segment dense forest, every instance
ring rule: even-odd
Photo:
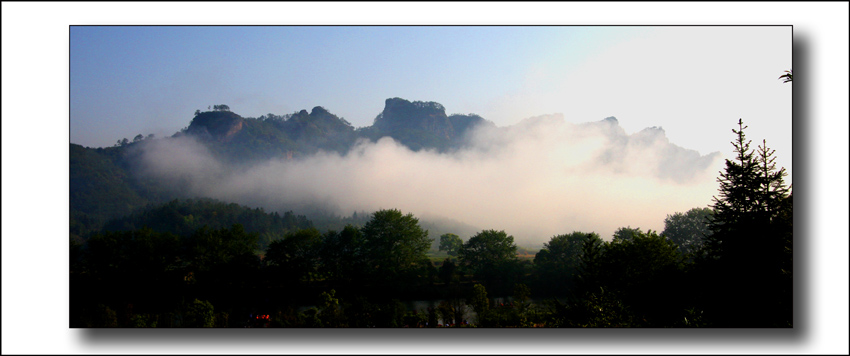
[[[158,139],[151,135],[119,140],[114,147],[90,148],[70,144],[70,326],[75,328],[126,327],[793,327],[792,250],[792,192],[785,182],[785,169],[776,167],[774,152],[764,142],[754,149],[744,133],[746,126],[739,120],[733,143],[737,157],[726,160],[713,205],[667,215],[662,232],[622,226],[608,241],[592,231],[568,231],[550,238],[538,252],[520,248],[506,231],[472,228],[458,223],[434,225],[398,209],[354,212],[351,216],[287,211],[282,213],[187,194],[180,186],[166,185],[137,173],[142,148]],[[356,129],[321,107],[282,116],[271,114],[244,119],[222,104],[207,112],[197,111],[190,125],[173,136],[195,136],[220,158],[241,166],[272,157],[295,159],[322,151],[346,152],[358,140],[390,136],[414,150],[450,151],[463,146],[465,136],[474,126],[493,124],[476,115],[447,115],[440,104],[392,98],[370,127]]]

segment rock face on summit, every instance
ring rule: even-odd
[[[244,120],[241,116],[229,111],[210,111],[200,113],[195,116],[187,129],[186,134],[206,139],[215,140],[221,142],[227,142],[237,133],[242,129]]]
[[[446,115],[445,109],[441,104],[434,102],[410,101],[399,98],[390,98],[385,101],[385,108],[375,119],[373,125],[364,131],[367,137],[375,139],[385,136],[391,137],[415,151],[425,148],[432,148],[443,151],[460,146],[463,142],[464,135],[475,126],[482,124],[495,125],[477,115],[472,114],[468,115],[455,114],[450,116]]]
[[[379,130],[391,132],[405,130],[419,130],[426,131],[442,138],[449,139],[454,136],[454,130],[445,112],[445,108],[441,104],[434,102],[428,102],[416,101],[412,102],[399,98],[390,98],[385,101],[385,107],[381,114],[376,117],[373,126]]]

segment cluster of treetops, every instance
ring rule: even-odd
[[[302,215],[270,213],[209,200],[175,201],[108,222],[104,230],[71,241],[71,327],[439,327],[793,327],[792,239],[792,194],[784,182],[785,170],[775,168],[773,152],[765,144],[752,151],[741,121],[733,143],[738,157],[728,160],[718,180],[721,186],[712,206],[668,215],[663,233],[621,227],[609,242],[592,232],[574,232],[552,237],[532,260],[519,259],[513,238],[504,231],[483,230],[463,241],[457,234],[440,235],[438,249],[449,257],[435,259],[431,240],[415,216],[392,209],[361,215],[362,223],[348,223],[339,229],[319,231]],[[404,303],[415,300],[431,300],[431,306],[416,310]]]

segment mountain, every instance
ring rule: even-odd
[[[305,110],[282,116],[270,114],[257,118],[244,118],[228,110],[220,110],[196,113],[189,126],[174,136],[190,136],[206,144],[211,150],[230,163],[246,164],[272,158],[291,159],[295,157],[311,155],[320,150],[337,152],[343,154],[353,145],[357,137],[353,126],[343,119],[338,117],[322,107],[316,106],[309,113]]]
[[[243,117],[233,112],[225,105],[217,105],[213,111],[197,111],[187,127],[166,140],[182,137],[191,137],[202,144],[217,157],[237,169],[270,159],[288,160],[309,156],[319,151],[347,153],[358,139],[377,140],[385,136],[390,136],[413,150],[434,149],[442,152],[463,146],[466,134],[478,125],[496,126],[477,115],[446,115],[444,107],[438,103],[391,98],[386,100],[384,109],[376,118],[373,126],[356,129],[346,120],[335,115],[323,107],[317,105],[309,112],[304,110],[281,116],[270,114],[257,118]],[[100,230],[112,219],[118,219],[153,204],[164,204],[176,198],[193,198],[185,193],[136,173],[144,166],[141,155],[145,147],[156,139],[151,138],[122,142],[113,147],[90,148],[70,143],[70,208],[72,236],[82,237]]]
[[[496,125],[474,114],[464,115],[456,114],[447,117],[444,106],[435,102],[410,101],[399,98],[391,98],[386,100],[384,109],[375,119],[373,125],[360,131],[364,136],[373,140],[388,136],[415,151],[426,149],[434,149],[442,153],[463,146],[466,133],[478,125]]]
[[[231,140],[233,136],[241,131],[245,120],[240,116],[230,111],[216,110],[217,111],[200,112],[195,116],[186,130],[186,134],[208,140],[214,140],[220,142],[227,142]]]
[[[352,146],[356,138],[355,129],[349,122],[331,113],[321,106],[316,106],[308,114],[306,110],[293,114],[285,121],[275,121],[283,131],[298,144],[297,151],[308,154],[312,154],[319,150],[332,151],[344,154]]]
[[[121,163],[122,148],[105,148],[92,149],[70,143],[70,232],[72,236],[84,236],[99,229],[106,221],[111,216],[131,213],[133,209],[144,206],[150,201],[141,195],[138,188],[132,181],[132,175]]]

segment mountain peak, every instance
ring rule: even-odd
[[[187,129],[186,134],[209,139],[214,139],[220,141],[228,141],[233,135],[241,130],[243,125],[244,119],[240,116],[230,111],[218,110],[197,113]]]

